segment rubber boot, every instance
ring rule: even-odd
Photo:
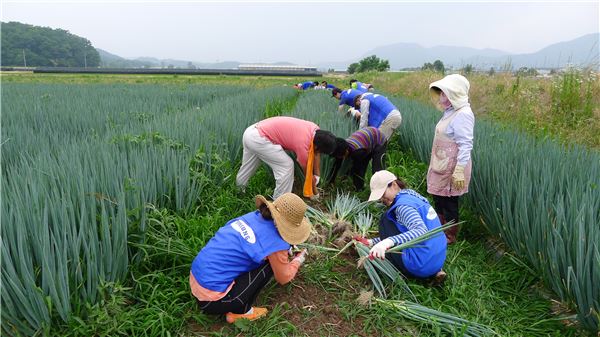
[[[444,230],[445,236],[446,234],[447,243],[448,245],[452,244],[456,242],[456,237],[458,229],[456,225],[452,227]],[[440,213],[437,213],[438,216],[440,220],[442,226],[446,224],[446,221],[444,215]]]

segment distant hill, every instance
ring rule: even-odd
[[[507,55],[502,57],[485,57],[479,56],[474,58],[466,59],[464,63],[470,63],[484,68],[488,68],[492,66],[499,67],[509,64],[516,69],[523,67],[548,68],[561,68],[568,65],[585,66],[593,66],[598,67],[599,63],[600,34],[596,33],[594,34],[589,34],[573,40],[553,44],[534,53],[524,54]]]
[[[214,63],[195,62],[183,60],[171,59],[161,59],[150,57],[140,57],[132,59],[124,58],[108,52],[101,49],[97,49],[101,58],[101,66],[107,68],[141,68],[145,67],[162,68],[187,68],[210,69],[235,69],[244,62],[232,61],[226,61]],[[293,63],[287,62],[276,62],[269,64],[278,65],[293,65]]]
[[[2,23],[0,28],[1,32],[1,66],[27,66],[31,67],[38,66],[81,67],[96,67],[100,65],[100,55],[94,48],[89,40],[70,33],[62,29],[55,29],[14,22]]]
[[[438,59],[448,66],[459,68],[469,63],[477,68],[486,69],[491,67],[502,68],[508,65],[514,69],[522,67],[562,68],[569,65],[599,66],[599,44],[600,34],[594,33],[569,41],[553,44],[534,53],[526,54],[513,54],[499,50],[491,49],[480,49],[451,46],[439,46],[427,48],[414,43],[399,43],[378,47],[367,52],[361,58],[371,55],[376,55],[380,58],[389,60],[391,69],[412,68],[420,67],[427,62],[433,62]],[[349,64],[357,61],[360,59],[354,59],[342,62],[324,62],[317,65],[320,69],[346,69]]]
[[[154,62],[145,61],[137,60],[130,60],[108,52],[98,48],[96,48],[100,56],[101,61],[100,66],[104,68],[140,68],[151,67],[156,66]]]
[[[413,43],[399,43],[391,45],[376,48],[364,54],[363,56],[376,55],[380,58],[388,59],[392,68],[409,67],[421,67],[425,62],[429,62],[433,63],[435,60],[440,59],[447,65],[460,64],[466,58],[478,56],[493,57],[499,57],[509,54],[500,50],[490,49],[478,49],[465,47],[447,46],[438,46],[429,48],[425,48]]]

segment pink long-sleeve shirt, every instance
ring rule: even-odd
[[[312,122],[287,116],[278,116],[263,120],[257,123],[257,128],[261,136],[265,137],[275,144],[281,145],[284,150],[294,151],[298,162],[304,170],[307,164],[309,150],[314,137],[315,131],[319,129],[318,125]]]

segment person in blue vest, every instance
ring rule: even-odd
[[[370,247],[369,258],[389,259],[405,276],[420,279],[429,279],[438,284],[442,283],[446,277],[446,273],[442,270],[446,257],[447,244],[445,236],[441,233],[421,243],[418,247],[414,247],[403,250],[401,254],[397,253],[385,253],[388,249],[404,243],[423,235],[429,231],[442,226],[436,212],[426,199],[413,190],[407,189],[406,184],[392,173],[386,170],[381,170],[372,175],[370,182],[371,193],[368,201],[378,200],[388,207],[387,211],[383,214],[379,226],[379,238],[367,239],[363,237],[354,237],[355,240]]]
[[[355,97],[354,105],[359,111],[355,113],[360,116],[359,128],[363,128],[369,126],[375,127],[380,129],[387,140],[391,139],[393,132],[400,126],[402,119],[400,112],[393,103],[384,96],[379,94],[366,93]]]
[[[359,81],[355,79],[351,79],[349,83],[351,88],[356,90],[360,90],[365,92],[369,91],[370,92],[374,91],[374,87],[370,84],[359,82]]]
[[[349,107],[347,115],[352,117],[358,120],[360,118],[360,114],[357,114],[358,110],[355,109],[354,106],[355,99],[366,92],[358,90],[352,89],[342,90],[338,88],[334,88],[332,91],[332,97],[333,97],[339,100],[338,112],[343,113],[344,107],[345,105]]]
[[[294,85],[295,88],[305,90],[311,89],[319,85],[319,82],[317,81],[306,81],[304,82]]]
[[[268,309],[252,306],[261,290],[273,277],[282,285],[291,281],[305,260],[306,250],[299,251],[290,262],[287,257],[292,245],[303,243],[308,237],[311,231],[311,225],[305,217],[307,206],[301,198],[292,193],[285,193],[272,202],[267,201],[265,197],[258,195],[255,200],[257,210],[231,220],[218,230],[192,262],[189,281],[192,293],[196,298],[202,311],[208,314],[225,314],[227,322],[232,323],[241,318],[253,320],[266,316]]]
[[[321,84],[322,87],[328,90],[334,90],[332,89],[337,88],[332,84],[330,84],[326,81],[322,81]]]

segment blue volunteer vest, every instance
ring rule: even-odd
[[[419,244],[420,247],[409,248],[403,251],[402,258],[404,265],[409,272],[418,277],[429,277],[441,270],[445,261],[447,245],[446,238],[443,232]],[[396,208],[401,205],[409,206],[416,209],[429,231],[441,226],[439,219],[435,210],[430,205],[426,199],[409,194],[405,192],[400,192],[396,197],[394,203],[386,213],[387,218],[394,222],[401,233],[407,232],[409,229],[395,219],[396,212]]]
[[[332,89],[336,88],[335,85],[329,84],[327,84],[326,88],[328,89]]]
[[[218,230],[215,235],[198,254],[192,263],[191,272],[200,285],[207,289],[220,292],[225,291],[232,281],[242,274],[257,268],[262,264],[267,256],[275,252],[290,249],[290,244],[283,240],[276,228],[273,221],[264,219],[257,210],[232,220]]]
[[[302,89],[305,90],[310,88],[314,86],[314,82],[308,81],[307,82],[303,82],[302,85]]]
[[[366,92],[368,91],[368,87],[364,84],[361,82],[358,81],[353,83],[353,89],[361,91]]]
[[[354,107],[354,101],[355,97],[364,93],[363,91],[352,89],[348,89],[341,92],[339,105],[347,105],[351,107]]]
[[[372,126],[378,128],[389,114],[393,110],[397,110],[397,108],[384,96],[377,94],[373,94],[371,95],[364,95],[362,99],[367,99],[370,103],[368,118],[368,126]]]

